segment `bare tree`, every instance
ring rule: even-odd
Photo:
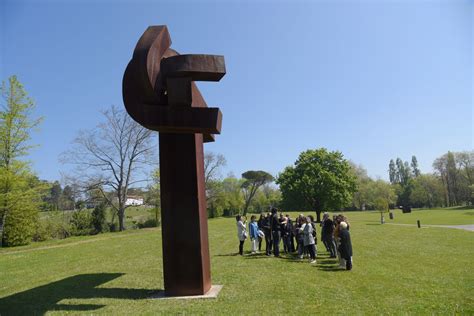
[[[73,142],[74,146],[71,150],[63,153],[60,160],[64,163],[76,165],[75,175],[84,190],[89,191],[93,190],[98,191],[118,215],[120,232],[125,229],[124,222],[128,189],[135,184],[146,181],[146,167],[152,164],[157,150],[156,146],[152,140],[152,132],[133,121],[125,111],[114,107],[102,112],[106,120],[92,130],[80,131],[78,135]]]
[[[204,156],[204,168],[205,180],[206,186],[211,181],[216,179],[219,175],[220,168],[226,165],[226,161],[225,157],[221,154],[216,154],[212,152],[206,152]]]
[[[221,154],[216,154],[212,152],[205,152],[204,157],[204,171],[206,194],[206,198],[209,205],[219,194],[219,189],[220,187],[218,181],[216,181],[220,176],[220,168],[226,165],[226,161],[225,157]]]

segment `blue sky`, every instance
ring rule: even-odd
[[[61,171],[69,168],[59,163],[58,155],[71,147],[71,142],[79,130],[93,128],[101,119],[99,111],[113,104],[123,106],[121,91],[122,75],[139,37],[149,25],[168,25],[175,49],[181,53],[224,54],[228,74],[218,83],[198,83],[208,105],[220,107],[224,115],[222,133],[214,144],[206,144],[205,149],[225,155],[229,164],[222,173],[233,172],[238,177],[243,171],[261,169],[276,174],[295,161],[302,150],[321,147],[342,151],[346,158],[363,165],[371,176],[387,179],[388,160],[399,157],[406,161],[416,154],[422,171],[430,173],[432,160],[449,151],[473,150],[473,31],[474,1],[449,0],[440,1],[142,1],[0,1],[0,80],[16,74],[38,106],[35,114],[45,117],[40,132],[33,134],[33,142],[41,145],[29,155],[35,170],[42,179],[59,180]]]

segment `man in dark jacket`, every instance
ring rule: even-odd
[[[269,213],[265,216],[262,227],[262,231],[264,232],[265,237],[266,251],[266,255],[269,256],[271,255],[272,251],[272,245],[271,226],[271,214]]]
[[[272,207],[271,211],[272,215],[271,216],[270,222],[271,230],[271,234],[273,242],[273,247],[274,255],[275,257],[279,257],[279,253],[280,235],[280,224],[279,219],[277,213],[277,209]]]
[[[324,213],[323,217],[321,237],[324,244],[330,255],[331,258],[336,258],[336,244],[334,238],[334,223],[330,218],[328,213]]]
[[[346,262],[346,270],[351,270],[352,268],[352,255],[353,255],[350,235],[347,224],[346,222],[341,222],[340,225],[340,229],[339,236],[341,243],[339,248],[341,255],[341,256]]]

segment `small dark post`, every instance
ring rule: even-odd
[[[220,134],[222,115],[218,108],[209,108],[193,81],[219,81],[225,74],[224,56],[208,55],[180,55],[170,47],[171,40],[166,26],[152,26],[147,29],[138,42],[123,78],[123,97],[126,110],[135,121],[148,128],[159,132],[160,165],[163,261],[165,295],[172,296],[203,295],[211,289],[211,282],[204,172],[203,143],[215,140],[213,134]]]
[[[417,220],[417,224],[418,228],[421,228],[421,225],[420,220]]]
[[[394,219],[394,215],[393,212],[390,212],[389,215],[390,220],[393,220]]]

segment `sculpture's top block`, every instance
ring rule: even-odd
[[[211,55],[204,55],[195,54],[191,55],[179,55],[168,58],[162,60],[161,65],[161,69],[165,77],[191,77],[195,81],[219,81],[224,76],[226,72],[224,58],[223,56]]]
[[[224,57],[216,55],[180,55],[174,50],[170,48],[171,40],[168,30],[166,26],[150,26],[140,38],[135,48],[132,59],[127,66],[123,80],[123,100],[128,113],[138,122],[148,128],[162,132],[177,133],[203,133],[207,141],[213,141],[212,134],[220,133],[222,115],[218,109],[206,109],[207,105],[193,81],[218,81],[226,74]],[[201,108],[191,111],[171,109],[173,104]],[[176,96],[181,96],[178,103],[170,99]]]

